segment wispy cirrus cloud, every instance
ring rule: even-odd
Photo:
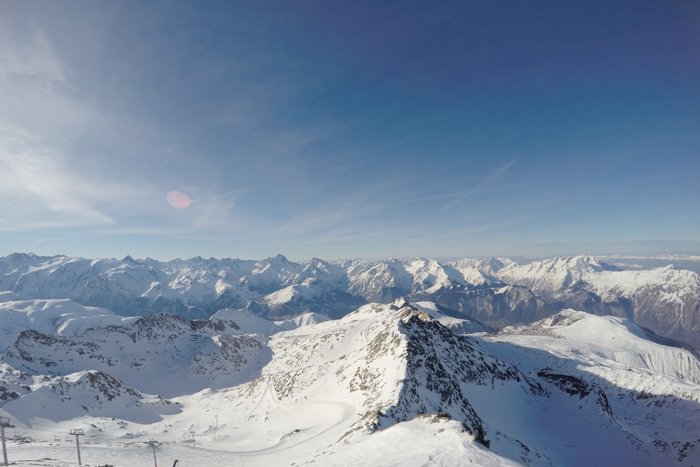
[[[66,168],[60,154],[42,145],[38,138],[19,128],[3,125],[0,129],[0,156],[1,176],[3,197],[38,200],[49,211],[63,215],[65,223],[92,224],[104,224],[113,223],[114,219],[94,207],[90,200],[97,191],[104,191],[91,183],[77,177]]]
[[[64,65],[56,55],[46,35],[36,28],[32,28],[26,32],[28,40],[14,41],[10,38],[11,29],[4,26],[0,32],[0,42],[3,46],[0,50],[0,74],[7,76],[18,76],[38,79],[50,83],[64,82],[66,78],[66,70]]]
[[[95,116],[74,97],[69,97],[71,88],[70,68],[55,51],[47,34],[31,22],[23,18],[9,18],[0,16],[0,98],[4,104],[0,107],[0,121],[32,132],[36,134],[63,133],[68,127],[77,123],[84,124],[95,120]]]
[[[79,122],[94,120],[88,117],[89,110],[79,102],[67,96],[69,68],[58,56],[46,34],[30,22],[15,18],[13,22],[6,18],[0,22],[0,94],[3,104],[0,114],[0,198],[2,202],[2,216],[13,229],[36,229],[45,226],[96,225],[112,224],[114,219],[95,206],[95,200],[103,198],[100,193],[105,191],[99,182],[80,175],[71,169],[56,142],[56,135],[65,134],[67,129]]]

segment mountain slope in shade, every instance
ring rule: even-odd
[[[489,327],[477,320],[461,317],[454,316],[454,313],[448,315],[446,310],[442,307],[432,302],[424,302],[411,302],[411,305],[421,311],[428,313],[434,319],[447,328],[455,334],[461,335],[483,333],[491,333],[496,332],[496,329]]]
[[[700,442],[700,363],[695,355],[687,350],[657,343],[655,337],[627,319],[614,317],[601,317],[571,310],[564,310],[558,314],[531,325],[507,328],[487,340],[495,343],[486,346],[493,352],[514,362],[524,371],[536,372],[572,395],[592,390],[590,385],[603,392],[617,425],[634,437],[636,443],[651,454],[666,458],[668,463],[681,459],[691,465],[698,462]]]

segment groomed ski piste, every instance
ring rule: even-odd
[[[336,321],[312,314],[285,321],[267,321],[244,310],[224,310],[208,320],[189,320],[163,313],[117,323],[107,310],[69,307],[71,324],[64,327],[57,318],[56,304],[17,305],[11,313],[32,312],[31,324],[42,332],[7,327],[4,339],[10,343],[0,364],[0,414],[15,427],[5,429],[10,465],[71,466],[78,464],[75,430],[83,430],[79,440],[82,466],[176,465],[181,466],[468,466],[542,466],[697,465],[700,460],[700,363],[689,350],[662,344],[630,321],[566,310],[531,325],[466,335],[457,318],[443,316],[430,302],[413,303],[400,299],[389,305],[368,304]],[[104,326],[84,328],[79,321],[97,323],[104,316]]]

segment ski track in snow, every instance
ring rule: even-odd
[[[341,409],[341,414],[337,422],[330,426],[311,436],[304,439],[298,443],[287,445],[288,440],[293,434],[287,434],[281,437],[278,442],[271,446],[255,450],[244,451],[230,450],[221,451],[238,455],[244,455],[248,456],[281,451],[281,450],[294,448],[310,442],[327,434],[335,428],[354,417],[356,413],[356,405],[343,401],[323,400],[308,402],[302,404],[288,403],[282,403],[277,397],[271,384],[268,385],[265,391],[273,400],[276,404],[298,407],[330,406]],[[261,400],[256,406],[256,410],[262,402],[262,397]]]

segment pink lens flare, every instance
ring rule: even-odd
[[[189,196],[183,192],[179,191],[173,191],[167,194],[167,199],[169,203],[174,207],[178,209],[185,209],[189,207],[191,203]]]

